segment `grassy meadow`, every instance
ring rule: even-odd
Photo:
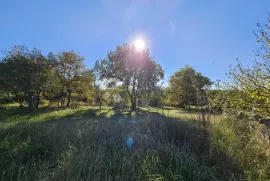
[[[17,104],[9,104],[0,106],[0,175],[2,181],[13,180],[60,180],[68,180],[72,181],[87,180],[121,181],[134,180],[163,180],[167,181],[174,180],[192,181],[231,180],[269,180],[270,165],[269,142],[259,139],[257,135],[244,120],[237,121],[221,116],[211,116],[206,127],[201,123],[199,113],[188,113],[179,109],[168,108],[164,109],[142,108],[135,114],[130,116],[126,113],[116,114],[109,108],[101,109],[85,106],[72,109],[40,108],[33,113],[29,113],[19,109]],[[127,148],[126,139],[132,138],[134,142],[131,148]]]

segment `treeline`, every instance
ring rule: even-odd
[[[207,111],[211,113],[226,113],[258,120],[268,119],[270,111],[270,64],[270,41],[269,37],[270,29],[270,15],[268,19],[268,24],[262,26],[258,23],[258,30],[254,32],[257,41],[261,46],[256,52],[256,59],[252,67],[246,67],[240,64],[234,67],[232,67],[228,75],[230,81],[220,84],[220,81],[214,82],[188,65],[173,74],[170,78],[167,87],[162,86],[161,82],[164,77],[164,70],[150,54],[148,50],[142,50],[138,51],[134,46],[126,44],[116,47],[116,50],[110,51],[105,58],[96,61],[95,66],[90,69],[85,66],[83,57],[73,51],[65,52],[61,52],[57,54],[50,53],[46,56],[42,54],[40,50],[34,48],[31,50],[24,46],[16,46],[5,52],[0,64],[0,90],[2,97],[2,101],[9,101],[14,100],[19,102],[22,107],[25,101],[31,111],[37,108],[41,102],[57,102],[58,106],[65,106],[69,107],[71,103],[83,101],[91,105],[113,105],[115,109],[130,108],[130,112],[136,111],[137,105],[142,106],[173,106],[185,108],[190,111],[194,108],[203,112]]]
[[[137,103],[137,96],[144,94],[149,93],[155,90],[159,81],[163,78],[164,72],[159,64],[152,58],[147,50],[137,51],[134,46],[126,45],[118,46],[115,51],[110,51],[106,58],[96,61],[96,65],[89,70],[84,63],[84,58],[73,51],[61,52],[56,54],[52,53],[45,55],[39,50],[35,48],[31,49],[21,45],[15,46],[10,49],[5,51],[0,63],[0,83],[1,103],[14,101],[19,102],[22,108],[26,102],[30,111],[34,111],[40,104],[57,103],[59,107],[70,107],[71,103],[75,104],[79,102],[83,102],[89,105],[96,105],[100,106],[105,105],[115,106],[119,110],[130,106],[130,111],[136,111]]]
[[[88,99],[91,97],[91,93],[93,77],[92,71],[86,68],[84,62],[84,58],[72,51],[68,52],[62,52],[57,54],[49,53],[47,56],[43,55],[41,51],[35,48],[30,50],[25,46],[15,46],[5,52],[0,65],[0,73],[1,91],[2,95],[6,95],[7,98],[1,101],[15,101],[19,102],[22,108],[24,102],[28,103],[28,107],[31,111],[39,107],[41,101],[45,101],[48,100],[57,102],[59,106],[70,106],[72,98],[83,99]]]

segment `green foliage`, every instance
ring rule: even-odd
[[[77,81],[76,85],[75,89],[74,89],[77,94],[77,99],[80,100],[87,99],[85,100],[90,100],[92,98],[93,86],[93,74],[91,70],[84,70],[79,78],[78,83]]]
[[[20,102],[21,108],[25,100],[28,104],[28,106],[31,111],[37,108],[42,100],[41,99],[47,99],[53,101],[60,101],[62,106],[64,103],[67,97],[67,106],[70,106],[71,96],[72,92],[77,94],[76,99],[86,99],[91,97],[90,92],[92,88],[93,76],[91,71],[86,70],[83,61],[84,59],[72,51],[70,52],[63,52],[56,56],[51,52],[46,58],[38,49],[29,50],[26,46],[15,46],[10,50],[5,52],[4,56],[0,64],[0,85],[1,83],[0,91],[8,95],[13,97],[16,101]]]
[[[269,94],[270,92],[270,76],[269,78],[270,70],[270,58],[269,54],[270,50],[270,15],[269,18],[269,23],[265,25],[265,28],[258,24],[258,30],[255,34],[257,39],[261,46],[261,48],[255,52],[258,59],[254,63],[253,67],[250,68],[246,67],[239,63],[236,67],[231,69],[229,76],[231,78],[231,82],[228,87],[234,91],[233,99],[230,99],[230,104],[237,112],[241,111],[247,113],[248,116],[264,118],[269,118],[270,110],[269,104],[270,104]]]
[[[28,102],[28,107],[32,110],[39,106],[40,98],[41,93],[45,90],[47,81],[49,77],[50,67],[52,66],[51,62],[47,61],[47,60],[38,49],[29,50],[26,46],[13,46],[12,49],[6,52],[4,57],[0,64],[0,75],[1,89],[6,92],[14,94],[16,99],[21,103],[25,100]]]
[[[197,72],[191,67],[187,65],[185,67],[176,72],[170,77],[169,84],[169,96],[172,101],[175,105],[179,105],[183,107],[187,107],[186,106],[190,107],[190,105],[199,105],[199,99],[205,98],[205,94],[204,89],[210,86],[211,86],[212,83],[209,78],[208,78]],[[205,100],[200,100],[201,104],[205,103]]]
[[[160,107],[164,106],[165,100],[167,96],[166,93],[166,88],[165,88],[161,86],[157,86],[153,91],[149,93],[150,92],[144,91],[146,92],[143,92],[142,96],[140,96],[141,101],[145,101],[144,107],[150,106],[155,107]]]
[[[218,114],[231,112],[231,105],[229,104],[230,100],[229,102],[230,99],[234,99],[233,94],[234,96],[233,91],[227,90],[207,90],[207,94],[208,102],[208,108],[210,112],[211,113]]]
[[[68,52],[63,52],[57,55],[58,60],[57,73],[60,81],[61,89],[62,94],[67,95],[67,107],[71,106],[70,105],[72,93],[73,92],[77,89],[78,93],[83,92],[84,88],[91,86],[91,80],[92,80],[91,76],[91,71],[85,72],[84,73],[85,66],[83,62],[84,58],[78,55],[74,52],[72,51]]]
[[[164,77],[164,72],[161,66],[157,63],[155,61],[149,54],[148,50],[144,50],[138,51],[135,47],[126,44],[118,47],[115,51],[110,51],[107,56],[107,58],[101,60],[96,62],[96,68],[98,71],[101,79],[106,79],[109,81],[117,81],[122,84],[125,90],[128,94],[130,98],[130,102],[132,103],[131,111],[136,111],[136,106],[137,96],[141,91],[145,90],[150,91],[154,89],[159,81]]]

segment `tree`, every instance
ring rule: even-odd
[[[62,87],[60,83],[60,79],[58,75],[58,61],[56,55],[55,55],[51,52],[50,52],[47,57],[47,59],[50,63],[51,64],[51,68],[49,74],[50,75],[47,81],[47,84],[46,89],[43,94],[44,97],[49,100],[53,102],[56,101],[58,101],[58,106],[60,106],[60,104],[62,96]]]
[[[173,101],[173,103],[179,105],[179,106],[188,107],[190,111],[190,105],[194,105],[199,106],[199,103],[201,106],[202,99],[201,101],[202,98],[205,94],[204,88],[207,87],[211,86],[212,83],[209,78],[208,78],[197,72],[191,67],[187,65],[185,67],[176,72],[170,77],[169,84],[169,91],[170,97]]]
[[[138,97],[138,103],[140,106],[141,107],[149,107],[147,106],[156,107],[163,107],[165,101],[167,96],[165,93],[165,88],[163,87],[163,83],[162,83],[157,86],[150,92],[146,90],[147,91],[141,91],[139,96]]]
[[[60,81],[61,89],[61,96],[67,95],[67,102],[66,106],[68,107],[70,106],[72,91],[74,91],[77,87],[79,85],[80,79],[85,69],[85,66],[83,62],[84,58],[80,56],[73,51],[69,51],[71,52],[63,52],[58,54],[58,62],[57,73]]]
[[[260,48],[255,52],[258,59],[254,61],[254,64],[251,68],[243,66],[242,64],[238,63],[238,65],[230,70],[229,77],[231,81],[229,84],[229,89],[234,91],[234,99],[230,99],[230,104],[234,110],[237,110],[237,112],[244,112],[250,116],[254,116],[264,118],[269,118],[270,112],[270,100],[269,96],[270,92],[270,34],[270,14],[268,18],[268,22],[265,26],[257,25],[259,30],[254,32],[258,43],[260,44]]]
[[[31,50],[24,46],[14,46],[10,50],[5,52],[5,56],[1,62],[1,71],[0,80],[4,90],[13,94],[14,94],[17,99],[21,104],[25,100],[27,101],[29,109],[32,110],[38,107],[40,102],[40,97],[41,93],[45,90],[47,80],[49,76],[48,72],[50,71],[50,62],[47,61],[46,57],[42,55],[41,51],[35,48]]]
[[[110,51],[106,58],[102,59],[96,63],[96,67],[98,70],[101,79],[106,79],[111,82],[118,82],[122,84],[125,90],[128,94],[130,99],[131,104],[130,113],[136,110],[137,95],[144,90],[150,91],[154,89],[159,81],[164,78],[164,72],[162,68],[150,55],[149,50],[142,50],[138,51],[135,47],[126,44],[117,47],[115,51]]]
[[[99,80],[100,80],[100,76],[98,70],[98,62],[96,62],[94,68],[92,69],[93,77],[94,78],[93,81],[94,93],[93,91],[94,101],[97,106],[97,104],[99,105],[99,109],[103,108],[102,107],[102,102],[103,102],[107,101],[103,98],[103,94],[106,92],[102,90],[101,87]]]
[[[76,82],[75,91],[79,100],[88,99],[86,100],[91,99],[92,94],[93,90],[93,83],[94,79],[93,72],[90,70],[84,70],[79,78],[79,81]]]

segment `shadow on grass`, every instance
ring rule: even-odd
[[[209,135],[203,130],[190,122],[173,118],[167,117],[158,113],[151,113],[140,109],[136,115],[131,116],[123,114],[108,116],[110,110],[86,109],[78,109],[66,115],[58,117],[44,117],[43,122],[30,122],[26,123],[22,122],[12,127],[4,129],[0,129],[0,135],[2,139],[0,149],[1,173],[5,172],[3,175],[4,180],[12,180],[20,177],[20,180],[36,180],[45,177],[45,175],[51,175],[51,177],[46,176],[47,180],[143,180],[151,180],[162,178],[165,180],[228,180],[241,177],[242,171],[238,169],[234,160],[228,157],[220,150],[214,147],[211,143]],[[125,144],[126,137],[131,137],[135,140],[132,149],[128,149]],[[48,110],[44,109],[36,114],[46,114]]]

